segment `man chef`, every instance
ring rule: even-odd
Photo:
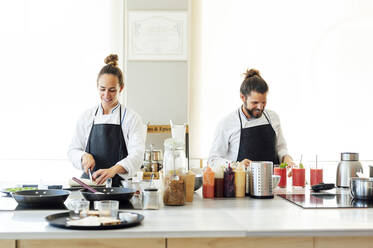
[[[272,161],[274,165],[285,161],[289,166],[295,165],[287,150],[287,146],[283,136],[278,115],[274,112],[270,110],[264,110],[267,102],[268,85],[261,76],[258,70],[251,69],[244,72],[245,78],[240,87],[240,97],[243,103],[241,107],[231,113],[227,116],[218,124],[213,141],[209,156],[208,163],[212,166],[224,165],[234,161],[239,161],[247,167],[251,161]]]

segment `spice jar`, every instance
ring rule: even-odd
[[[232,168],[229,163],[228,168],[225,169],[224,176],[224,197],[235,197],[235,193],[234,176],[235,176],[234,172]]]
[[[185,187],[185,198],[186,202],[193,202],[194,193],[195,177],[195,173],[189,170],[188,173],[186,173],[184,177]]]
[[[242,165],[238,165],[236,168],[235,173],[235,193],[236,197],[245,197],[245,178],[246,176],[245,171]]]
[[[207,166],[204,172],[203,177],[203,197],[206,198],[214,198],[214,173],[211,168],[210,166]]]
[[[215,175],[214,182],[214,196],[217,197],[224,197],[224,171],[225,167],[223,166],[217,166],[214,171]]]

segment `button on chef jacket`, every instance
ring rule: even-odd
[[[237,110],[235,110],[220,121],[216,129],[211,149],[209,154],[208,165],[213,166],[224,165],[233,161],[237,161],[240,142],[240,137],[241,129],[239,116]],[[281,162],[283,157],[288,154],[286,142],[283,136],[278,115],[274,111],[268,110],[264,110],[276,134],[277,141],[276,146],[277,153]],[[242,128],[247,128],[269,124],[263,113],[260,118],[252,118],[248,119],[244,114],[240,106],[239,111],[241,116],[242,124]]]
[[[84,112],[78,121],[75,132],[68,150],[68,157],[75,167],[79,169],[82,169],[81,159],[82,155],[86,153],[85,151],[87,144],[91,128],[92,129],[93,119],[95,124],[119,124],[120,119],[122,120],[122,129],[128,153],[127,157],[117,162],[120,165],[129,173],[127,174],[117,174],[123,178],[133,177],[142,165],[145,148],[145,142],[146,136],[145,127],[140,116],[135,112],[127,107],[121,105],[122,113],[121,119],[119,117],[120,111],[119,104],[113,108],[110,114],[104,115],[101,104],[98,105]],[[96,118],[95,114],[98,107]]]

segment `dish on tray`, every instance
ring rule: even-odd
[[[80,222],[76,222],[76,225],[71,225],[72,221],[69,217],[70,217],[70,212],[66,212],[54,214],[45,217],[46,221],[52,226],[67,229],[91,230],[96,230],[115,229],[126,228],[138,225],[143,221],[144,217],[143,215],[136,213],[123,211],[119,211],[119,217],[123,213],[130,213],[137,216],[137,218],[127,219],[120,219],[116,221],[118,222],[113,222],[106,217],[88,216],[89,219],[87,221],[88,225],[84,225],[84,223]],[[101,219],[96,219],[93,217],[100,218],[106,218],[102,220],[102,223],[98,226],[97,221]],[[110,222],[109,224],[106,222]]]

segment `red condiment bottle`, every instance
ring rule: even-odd
[[[207,166],[204,172],[203,177],[203,197],[206,198],[214,198],[214,173],[210,166]]]

